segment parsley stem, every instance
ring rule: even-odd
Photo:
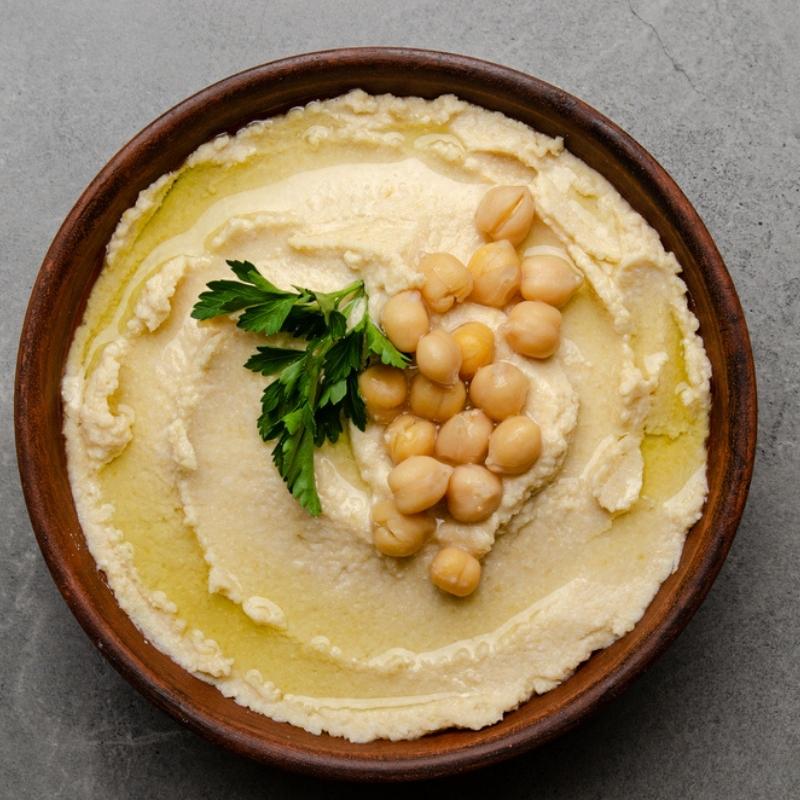
[[[330,294],[330,296],[340,301],[351,294],[356,293],[356,299],[365,295],[364,284],[363,280],[359,279],[351,284],[336,292]]]

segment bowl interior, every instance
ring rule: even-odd
[[[603,700],[620,692],[680,631],[707,592],[729,548],[743,508],[752,468],[755,440],[755,384],[748,336],[739,302],[719,254],[693,207],[657,163],[615,125],[575,98],[543,82],[505,68],[461,56],[400,49],[368,48],[310,54],[258,67],[210,87],[165,114],[126,145],[89,186],[67,218],[47,254],[34,288],[20,342],[16,394],[17,449],[23,485],[33,525],[54,579],[87,633],[119,670],[158,705],[209,738],[252,757],[319,774],[355,778],[405,778],[428,777],[496,761],[543,742],[575,724]],[[86,547],[74,508],[66,471],[59,386],[68,347],[102,263],[106,245],[122,213],[133,204],[139,191],[176,166],[201,143],[224,131],[233,132],[250,121],[283,112],[311,100],[335,96],[357,86],[369,92],[434,97],[446,92],[518,119],[546,133],[563,136],[569,150],[603,174],[659,233],[665,246],[679,258],[713,369],[713,400],[709,449],[709,496],[704,515],[689,534],[678,570],[664,583],[636,629],[583,664],[571,678],[543,696],[535,697],[492,727],[479,731],[445,731],[414,741],[355,744],[328,736],[316,736],[258,715],[223,697],[215,688],[190,675],[149,644],[120,609]]]

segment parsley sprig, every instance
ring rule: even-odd
[[[272,452],[273,462],[294,497],[314,517],[322,512],[316,486],[313,453],[327,440],[335,444],[342,432],[345,419],[349,419],[362,431],[366,424],[366,410],[358,389],[358,375],[372,360],[400,368],[408,366],[408,358],[394,347],[366,311],[367,294],[363,282],[359,280],[336,292],[326,293],[299,287],[293,292],[280,289],[265,278],[251,262],[228,260],[228,264],[238,279],[210,281],[192,310],[192,317],[203,320],[240,312],[237,322],[238,328],[268,337],[283,333],[306,342],[303,347],[258,346],[244,367],[265,376],[275,376],[262,393],[258,430],[263,441],[277,440]]]

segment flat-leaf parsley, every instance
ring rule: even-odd
[[[363,282],[359,280],[336,292],[325,293],[299,287],[293,292],[281,290],[265,278],[251,262],[229,260],[228,264],[238,279],[210,281],[192,310],[192,317],[203,320],[239,312],[237,326],[247,331],[269,337],[281,332],[306,342],[304,347],[292,348],[260,345],[244,366],[265,376],[275,376],[262,393],[258,430],[264,442],[277,440],[272,452],[273,462],[291,493],[310,514],[316,516],[322,513],[314,473],[314,450],[327,440],[335,444],[343,430],[344,420],[349,419],[362,431],[366,425],[366,409],[358,388],[358,375],[372,360],[400,368],[408,366],[408,358],[396,349],[370,317],[366,309],[367,294]]]

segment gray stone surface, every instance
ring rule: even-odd
[[[419,796],[480,790],[511,797],[572,798],[795,798],[800,796],[800,505],[798,449],[800,242],[800,14],[795,0],[566,1],[406,0],[402,2],[160,2],[0,0],[0,266],[2,273],[0,436],[0,796],[15,798],[235,798],[369,795],[371,791],[291,776],[238,759],[202,741],[152,707],[118,676],[87,641],[52,584],[30,529],[18,484],[11,419],[11,389],[17,336],[31,284],[50,239],[82,188],[120,145],[163,110],[206,84],[257,63],[298,52],[356,44],[400,44],[460,51],[511,65],[561,85],[609,115],[642,142],[671,172],[706,219],[734,277],[750,322],[759,374],[761,407],[759,459],[748,507],[731,555],[706,603],[674,646],[631,690],[578,730],[533,754],[465,779],[417,787]]]

